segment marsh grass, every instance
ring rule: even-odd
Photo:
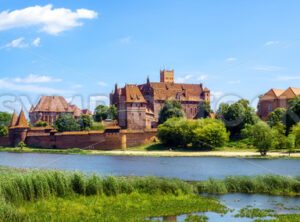
[[[300,182],[299,177],[288,177],[276,175],[258,175],[253,177],[241,176],[229,176],[222,180],[215,179],[211,178],[209,180],[196,182],[194,184],[197,188],[198,193],[222,194],[231,193],[247,193],[251,194],[255,193],[275,195],[300,195]]]

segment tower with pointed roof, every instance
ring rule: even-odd
[[[12,146],[16,146],[21,142],[26,142],[26,138],[29,127],[27,120],[23,111],[22,109],[21,111],[18,118],[17,117],[15,112],[14,112],[11,123],[9,129],[9,135],[10,143]]]

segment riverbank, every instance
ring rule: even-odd
[[[300,159],[300,152],[289,153],[285,151],[271,151],[267,153],[267,156],[261,156],[259,152],[255,151],[255,149],[243,149],[225,148],[221,148],[217,150],[207,151],[201,151],[193,150],[187,151],[184,149],[178,149],[174,150],[167,148],[163,147],[159,144],[150,144],[141,146],[138,147],[134,147],[122,150],[110,150],[106,151],[98,150],[86,150],[77,148],[69,149],[48,149],[42,148],[24,147],[23,149],[19,148],[5,147],[0,147],[0,152],[6,152],[35,153],[45,153],[68,154],[93,155],[108,155],[131,156],[139,156],[162,157],[225,157],[248,158],[287,158]]]

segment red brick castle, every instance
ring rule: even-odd
[[[150,82],[148,77],[146,83],[140,85],[126,84],[124,88],[118,88],[117,83],[115,86],[115,90],[110,95],[110,101],[111,105],[115,105],[118,110],[119,127],[136,130],[141,129],[149,129],[157,126],[160,111],[164,105],[166,100],[177,100],[182,104],[184,113],[187,119],[194,119],[197,113],[197,109],[199,102],[204,101],[210,102],[210,90],[203,88],[202,83],[198,84],[193,84],[175,83],[174,78],[174,70],[160,70],[160,82]]]

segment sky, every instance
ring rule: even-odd
[[[300,41],[300,1],[252,0],[203,1],[195,0],[153,0],[149,1],[135,0],[65,0],[41,1],[33,0],[0,0],[0,110],[11,111],[23,107],[27,112],[31,104],[35,105],[41,95],[62,95],[70,102],[76,104],[80,107],[93,109],[97,104],[109,104],[108,96],[116,82],[120,88],[126,84],[144,84],[148,75],[151,81],[158,82],[160,69],[174,69],[176,82],[193,83],[202,83],[211,90],[212,100],[211,106],[215,110],[221,102],[231,102],[243,98],[248,99],[253,107],[256,107],[259,95],[266,93],[270,88],[286,89],[290,86],[300,87],[300,67],[299,63]]]

